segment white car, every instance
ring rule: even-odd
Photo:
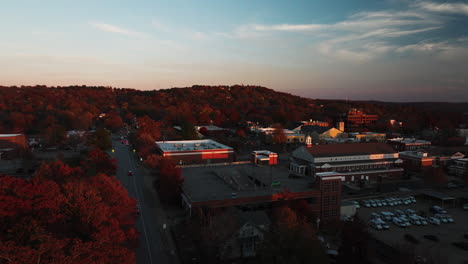
[[[428,220],[428,222],[434,225],[440,225],[441,221],[440,223],[440,220],[434,217],[430,217],[426,219]]]
[[[454,223],[454,219],[449,215],[447,215],[443,216],[447,219],[448,223]]]
[[[440,221],[442,223],[448,223],[448,221],[444,216],[439,214],[435,214],[434,217]]]
[[[428,223],[425,217],[419,216],[418,216],[422,225],[428,225]]]

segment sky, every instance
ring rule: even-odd
[[[97,85],[148,90],[198,85],[226,85],[243,84],[258,85],[310,98],[394,101],[435,101],[468,102],[468,0],[456,1],[355,0],[351,1],[277,0],[174,0],[168,1],[144,0],[3,0],[0,9],[0,85]]]

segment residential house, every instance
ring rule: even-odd
[[[221,252],[220,253],[221,259],[233,259],[255,257],[258,248],[264,239],[265,232],[267,232],[271,223],[269,218],[264,211],[251,211],[243,212],[236,209],[237,213],[234,215],[237,216],[238,228],[236,228],[234,233],[230,236],[221,248]]]

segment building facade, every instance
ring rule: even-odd
[[[431,142],[423,140],[421,140],[413,138],[395,138],[387,140],[387,143],[392,146],[395,150],[400,151],[411,151],[423,149],[428,148],[431,146]]]
[[[350,127],[361,127],[367,125],[372,124],[378,121],[379,117],[378,115],[374,114],[367,114],[365,113],[361,110],[354,108],[353,108],[348,111],[346,116],[347,120],[347,125]]]
[[[400,179],[404,171],[400,166],[402,162],[399,158],[398,153],[385,143],[357,143],[355,144],[341,144],[305,146],[301,146],[292,153],[290,160],[290,172],[298,176],[312,176],[317,173],[334,171],[342,174],[342,181],[350,182],[354,182],[362,180],[369,181],[381,181],[385,179]]]
[[[204,164],[222,162],[233,162],[235,159],[235,154],[232,148],[207,138],[206,140],[193,140],[171,141],[164,141],[156,142],[157,150],[161,155],[174,161],[178,164]]]

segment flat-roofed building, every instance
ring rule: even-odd
[[[227,162],[231,162],[235,160],[235,154],[232,148],[217,142],[210,139],[203,140],[192,140],[170,141],[162,141],[156,142],[157,149],[161,155],[174,161],[179,164],[195,164],[206,163]]]
[[[320,173],[311,177],[291,177],[288,168],[279,166],[258,166],[252,163],[234,165],[187,167],[182,168],[182,174],[185,178],[182,189],[182,201],[187,211],[191,213],[198,209],[209,208],[224,208],[238,206],[267,207],[273,202],[280,201],[286,199],[291,200],[304,199],[310,204],[311,208],[322,221],[338,220],[341,200],[341,182],[342,174],[334,172]]]
[[[290,172],[299,176],[312,176],[320,172],[325,172],[334,171],[342,174],[342,181],[350,181],[352,182],[360,180],[374,181],[386,179],[400,179],[404,170],[398,166],[403,162],[399,158],[398,153],[390,146],[384,143],[357,143],[355,144],[336,144],[324,145],[302,146],[292,152],[290,160]]]
[[[430,149],[423,149],[416,151],[404,151],[399,153],[399,157],[403,162],[402,167],[408,172],[412,172],[419,173],[431,168],[434,165],[447,166],[455,160],[459,159],[464,158],[465,155],[459,152],[449,154],[443,151],[436,149],[428,148]]]
[[[468,158],[462,158],[464,159],[459,159],[454,161],[448,168],[449,174],[452,175],[460,177],[464,177],[464,175],[467,175],[468,167]]]
[[[387,140],[387,143],[392,146],[395,150],[400,151],[406,151],[417,150],[421,149],[428,148],[431,146],[431,142],[423,140],[421,140],[413,138],[395,138]]]

